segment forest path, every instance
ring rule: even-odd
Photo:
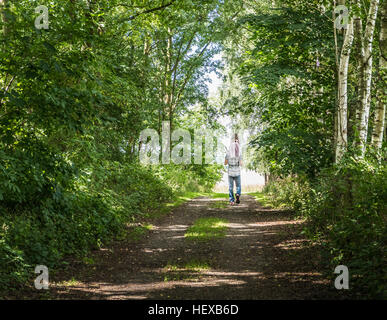
[[[136,243],[118,242],[107,248],[92,253],[92,263],[88,264],[71,265],[65,270],[50,277],[49,297],[53,299],[338,299],[342,294],[333,287],[333,282],[322,275],[319,260],[318,248],[311,246],[300,233],[304,222],[293,218],[291,212],[262,208],[251,195],[243,195],[239,206],[228,207],[225,199],[212,199],[205,197],[196,198],[173,210],[171,214],[160,219],[146,237]],[[192,241],[185,237],[186,230],[198,219],[213,217],[227,220],[227,230],[225,236],[207,241]],[[202,266],[201,271],[186,266]]]

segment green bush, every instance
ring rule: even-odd
[[[157,177],[151,169],[132,164],[123,165],[117,162],[110,162],[106,161],[89,170],[85,170],[68,191],[45,193],[35,189],[35,196],[38,200],[31,202],[25,202],[23,198],[18,201],[0,201],[0,251],[1,255],[0,262],[0,283],[2,288],[24,281],[28,271],[30,276],[34,273],[27,267],[42,264],[51,267],[58,265],[67,255],[74,254],[82,256],[92,248],[96,248],[114,238],[119,237],[125,230],[126,223],[133,220],[139,215],[158,208],[172,197],[172,190],[167,184]],[[27,186],[29,178],[34,180],[33,176],[25,176]],[[55,181],[50,183],[56,188]]]
[[[26,263],[25,265],[22,251],[13,249],[6,243],[4,239],[0,239],[0,289],[11,289],[11,286],[19,282],[25,281],[27,278],[27,271],[29,266]]]
[[[270,201],[274,206],[279,207],[284,206],[296,212],[300,212],[304,206],[305,199],[304,195],[309,188],[309,184],[307,180],[303,177],[288,177],[283,179],[279,179],[265,186],[264,191],[267,197],[269,197]]]
[[[218,181],[222,178],[222,174],[221,170],[224,166],[216,165],[206,165],[202,166],[196,165],[182,165],[184,166],[170,164],[168,165],[161,166],[156,169],[160,178],[172,188],[176,192],[210,192]]]
[[[368,161],[349,158],[334,168],[323,170],[317,179],[311,183],[307,183],[300,178],[290,178],[274,182],[266,188],[266,192],[280,203],[295,210],[307,218],[308,222],[306,233],[313,239],[322,243],[325,255],[329,261],[330,269],[334,270],[335,266],[342,264],[348,266],[351,279],[350,286],[359,293],[366,296],[379,298],[386,296],[386,250],[387,174],[386,166]]]
[[[0,185],[0,191],[7,197],[0,202],[0,269],[0,290],[14,288],[33,275],[33,267],[41,264],[52,268],[64,261],[67,255],[84,256],[91,248],[97,248],[115,238],[122,238],[126,225],[143,215],[159,209],[165,203],[171,200],[175,194],[187,191],[196,191],[201,188],[210,189],[220,177],[219,167],[200,168],[177,166],[153,167],[144,167],[136,163],[123,163],[116,161],[96,161],[81,170],[77,170],[62,159],[53,157],[48,153],[44,158],[54,166],[39,165],[41,159],[30,159],[30,155],[18,154],[28,160],[23,162],[32,169],[20,167],[22,160],[1,153],[2,169],[0,173],[7,177],[9,182]],[[11,196],[12,191],[11,182],[20,188],[20,195],[18,190]],[[39,189],[35,184],[42,185]]]

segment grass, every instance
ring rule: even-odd
[[[179,264],[174,264],[168,263],[163,269],[167,274],[164,275],[164,282],[170,281],[189,280],[198,280],[198,276],[200,272],[208,270],[211,268],[208,263],[195,260],[191,260],[183,265]]]
[[[181,271],[199,272],[202,271],[209,270],[210,268],[209,264],[205,262],[201,262],[196,260],[191,260],[183,265],[183,266],[176,264],[169,264],[163,268],[166,272],[174,271],[172,272]]]
[[[270,199],[265,193],[261,192],[255,192],[253,193],[249,193],[250,195],[254,197],[256,201],[260,203],[263,207],[269,207],[274,208],[276,207]]]
[[[133,242],[137,242],[145,235],[151,230],[153,229],[153,225],[149,224],[144,224],[142,225],[130,227],[128,234],[126,235],[126,239],[131,241]]]
[[[185,238],[191,240],[204,241],[208,241],[214,239],[218,239],[224,237],[226,233],[228,220],[222,219],[212,217],[210,218],[201,218],[195,221],[194,225],[189,228],[185,234]]]
[[[79,281],[75,280],[74,276],[71,280],[65,281],[64,281],[57,283],[58,286],[71,287],[76,286],[82,284]]]
[[[82,260],[85,265],[94,265],[95,263],[94,259],[91,257],[83,257]]]
[[[213,199],[224,198],[228,199],[229,195],[228,193],[222,193],[212,192],[214,193],[209,193],[208,196]]]

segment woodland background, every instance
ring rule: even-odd
[[[290,208],[309,221],[305,231],[311,239],[322,244],[329,268],[341,264],[348,266],[353,284],[367,297],[385,297],[386,201],[387,197],[385,129],[387,48],[387,1],[242,0],[84,0],[0,0],[0,291],[19,289],[33,276],[34,265],[45,263],[50,269],[63,264],[69,255],[83,256],[91,249],[123,236],[127,224],[155,211],[181,194],[210,191],[221,177],[223,167],[215,165],[175,165],[143,166],[139,164],[139,133],[145,128],[154,128],[160,133],[162,121],[169,121],[172,129],[180,127],[192,131],[196,128],[221,129],[220,116],[236,118],[234,129],[247,129],[252,132],[246,163],[248,167],[268,176],[265,193],[275,202]],[[209,101],[207,82],[209,72],[217,72],[224,80],[217,99]],[[49,29],[35,29],[35,7],[45,4],[49,9]],[[349,10],[347,29],[336,29],[334,7],[344,4]],[[222,53],[222,60],[212,59],[218,53]]]

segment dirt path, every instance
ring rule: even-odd
[[[117,243],[109,248],[100,250],[93,254],[93,263],[74,265],[50,278],[51,285],[48,296],[55,299],[285,299],[337,299],[342,294],[333,288],[333,283],[322,276],[317,249],[307,245],[307,241],[300,235],[303,221],[292,219],[291,213],[263,208],[249,195],[244,195],[240,206],[221,208],[214,208],[214,201],[224,201],[225,199],[198,198],[186,203],[159,221],[149,235],[137,243]],[[184,235],[188,228],[200,217],[215,217],[229,220],[226,237],[207,242],[199,243],[187,240]],[[205,270],[199,271],[165,268],[169,265],[183,266],[189,261],[200,261],[210,266]]]

